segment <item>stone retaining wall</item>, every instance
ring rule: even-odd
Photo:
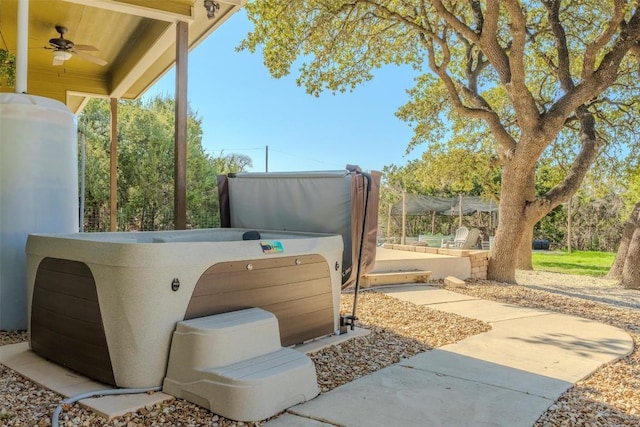
[[[467,250],[439,248],[415,245],[387,244],[383,244],[383,248],[408,251],[420,253],[426,253],[470,258],[471,270],[470,278],[475,279],[486,279],[489,259],[489,251],[483,250]]]

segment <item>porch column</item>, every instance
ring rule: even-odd
[[[110,231],[117,231],[117,128],[118,120],[117,122],[118,98],[110,98],[111,115],[110,119],[111,123],[110,160]]]
[[[175,143],[174,188],[174,227],[177,231],[186,229],[186,177],[187,145],[187,70],[188,44],[188,23],[184,22],[178,22],[176,28],[176,70],[175,113]]]

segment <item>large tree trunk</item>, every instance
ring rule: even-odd
[[[525,213],[528,200],[533,200],[534,186],[534,168],[519,166],[513,162],[508,162],[504,167],[502,176],[501,197],[499,208],[499,222],[496,232],[496,236],[488,270],[488,279],[502,282],[515,283],[515,269],[519,268],[522,256],[528,256],[530,263],[531,251],[531,239],[535,222],[526,217]],[[522,179],[525,174],[529,179]],[[523,246],[528,246],[528,252]]]
[[[640,289],[640,227],[636,227],[629,245],[627,254],[622,272],[622,283],[624,287],[632,289]]]
[[[532,259],[532,247],[534,223],[524,229],[517,253],[516,268],[523,270],[533,270]]]
[[[622,275],[625,262],[634,233],[638,226],[638,222],[640,218],[640,201],[635,206],[631,214],[629,219],[625,224],[623,231],[622,237],[615,260],[610,270],[607,275],[608,278],[620,278]]]

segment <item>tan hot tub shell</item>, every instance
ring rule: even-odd
[[[171,337],[178,321],[258,306],[275,314],[279,321],[282,344],[288,346],[333,333],[339,329],[342,247],[341,236],[307,233],[260,231],[260,240],[241,240],[245,229],[225,229],[149,232],[47,234],[29,235],[27,242],[28,308],[30,345],[35,352],[92,378],[121,387],[139,388],[160,386],[165,376]]]

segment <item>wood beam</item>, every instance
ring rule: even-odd
[[[67,101],[67,88],[73,87],[79,92],[95,95],[107,96],[109,92],[108,88],[108,84],[103,76],[80,73],[69,71],[62,73],[56,70],[51,70],[36,68],[31,68],[28,73],[29,89],[30,94],[46,97],[58,100],[64,103]]]
[[[184,22],[179,22],[176,27],[176,79],[175,102],[175,153],[174,184],[174,208],[175,222],[174,227],[177,231],[186,229],[186,172],[187,150],[187,73],[188,69],[187,65],[188,53],[188,23]]]
[[[165,1],[136,1],[132,0],[128,1],[108,0],[62,0],[64,1],[107,10],[125,14],[169,22],[183,21],[184,22],[190,22],[194,19],[192,7]]]
[[[143,39],[138,41],[137,46],[131,49],[127,57],[123,61],[123,65],[117,70],[122,70],[122,73],[118,72],[114,73],[112,81],[111,97],[122,98],[132,85],[151,68],[158,58],[163,53],[169,49],[175,41],[176,33],[176,24],[157,23],[153,25],[153,29],[147,29],[143,35]]]
[[[247,2],[247,0],[217,0],[219,3],[232,5],[242,7],[240,6],[244,6]]]
[[[118,98],[110,98],[111,114],[111,130],[110,153],[110,231],[117,231],[117,128],[118,120],[117,122]]]
[[[66,105],[74,114],[79,115],[83,110],[92,98],[101,98],[92,94],[82,93],[71,91],[67,91],[66,100]]]

